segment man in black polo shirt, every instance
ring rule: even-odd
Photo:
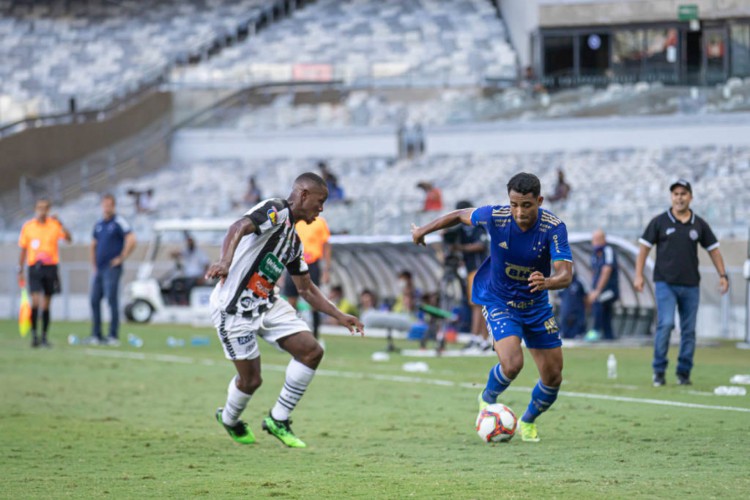
[[[668,211],[652,219],[639,241],[641,245],[635,268],[634,288],[640,292],[644,285],[643,272],[646,259],[652,247],[657,246],[656,261],[654,271],[655,292],[657,305],[657,330],[654,344],[653,375],[653,385],[657,387],[664,385],[670,334],[674,326],[675,308],[679,311],[681,338],[677,370],[678,384],[689,386],[695,348],[695,329],[699,299],[698,243],[707,250],[720,277],[720,290],[722,294],[728,292],[729,284],[718,242],[709,225],[689,208],[693,197],[690,182],[680,178],[670,186],[672,207]]]

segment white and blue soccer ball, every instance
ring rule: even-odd
[[[476,420],[476,429],[477,433],[482,440],[487,443],[508,442],[514,435],[518,424],[516,416],[510,408],[502,404],[497,403],[489,405],[480,411]]]

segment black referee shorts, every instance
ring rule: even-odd
[[[282,296],[295,298],[299,296],[299,294],[289,274],[287,272],[282,290]],[[320,272],[319,261],[317,261],[308,265],[309,272],[311,279],[315,285],[320,285]]]
[[[58,274],[58,265],[46,265],[36,264],[28,268],[28,279],[29,291],[32,293],[42,293],[47,296],[51,296],[60,292],[60,282]]]

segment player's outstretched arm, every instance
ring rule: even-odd
[[[299,275],[290,275],[301,297],[310,304],[313,308],[330,316],[337,320],[340,324],[347,327],[352,334],[359,333],[364,337],[364,327],[360,320],[354,316],[342,312],[329,300],[323,294],[320,290],[312,281],[309,274]]]
[[[244,217],[231,225],[223,241],[220,259],[216,262],[210,265],[205,275],[205,279],[211,279],[220,278],[221,282],[223,283],[228,273],[234,254],[239,243],[243,237],[256,231],[255,225],[248,217]]]
[[[468,209],[456,210],[445,214],[422,226],[418,226],[412,224],[411,230],[413,242],[418,245],[425,245],[424,237],[433,232],[450,227],[460,223],[471,225],[471,215],[475,208],[466,208]]]

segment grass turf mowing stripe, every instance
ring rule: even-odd
[[[657,405],[709,410],[732,411],[750,413],[750,408],[699,404],[665,400],[587,393],[560,391],[560,395],[568,397]],[[342,378],[365,379],[402,383],[412,383],[452,387],[468,388],[474,390],[480,388],[478,384],[462,383],[446,380],[395,375],[373,374],[333,370],[318,369],[315,374],[323,376],[333,376]],[[213,360],[170,355],[164,355],[156,354],[151,356],[141,353],[84,349],[86,355],[114,358],[188,364],[195,364],[214,365]],[[284,365],[264,364],[263,369],[283,372],[288,368]],[[510,387],[506,390],[518,392],[531,392],[532,388],[524,387]]]

